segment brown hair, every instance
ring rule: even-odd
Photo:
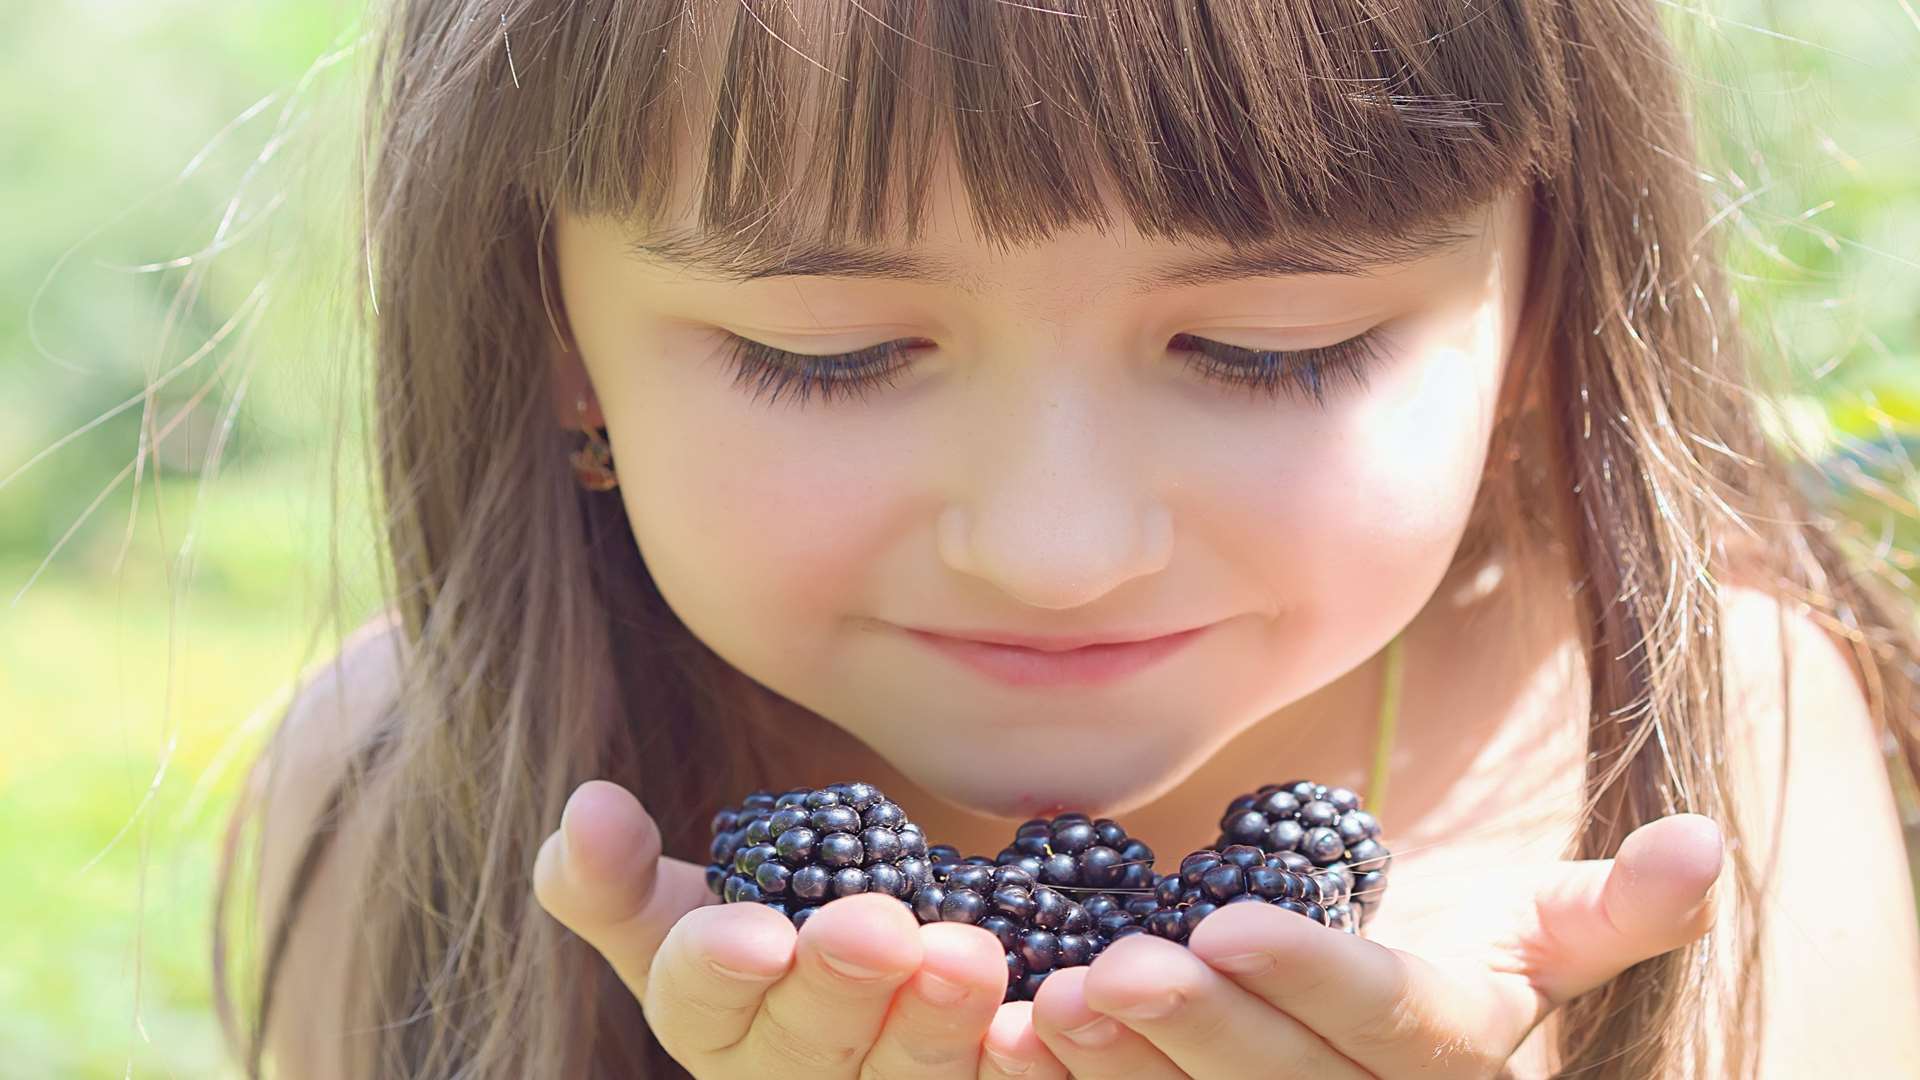
[[[1677,810],[1709,814],[1733,831],[1716,583],[1740,574],[1805,603],[1851,648],[1876,715],[1920,767],[1910,604],[1808,504],[1754,418],[1758,376],[1734,319],[1695,159],[1685,84],[1652,0],[1551,0],[1461,7],[1446,0],[1296,0],[1221,4],[1152,0],[1081,5],[872,0],[843,4],[632,2],[390,0],[376,30],[366,124],[366,334],[374,349],[375,452],[392,598],[408,654],[401,692],[333,796],[376,821],[378,853],[361,869],[351,1027],[377,1035],[356,1076],[673,1075],[633,999],[595,954],[537,907],[526,875],[572,788],[596,776],[631,786],[659,816],[669,854],[702,862],[706,812],[769,776],[733,736],[764,692],[693,638],[655,591],[617,496],[576,490],[545,386],[553,349],[570,347],[550,263],[553,210],[652,224],[690,155],[671,152],[682,123],[706,146],[697,204],[702,227],[861,239],[915,235],[933,153],[950,146],[986,237],[1021,244],[1074,224],[1105,224],[1098,182],[1147,235],[1234,243],[1295,230],[1334,244],[1343,236],[1404,231],[1525,186],[1536,220],[1528,322],[1515,367],[1543,416],[1586,629],[1591,687],[1589,803],[1572,857],[1607,857],[1636,825]],[[1622,1077],[1708,1074],[1699,1022],[1714,1007],[1731,1034],[1756,1030],[1761,845],[1735,838],[1732,901],[1745,917],[1730,994],[1700,980],[1709,941],[1637,965],[1558,1014],[1555,1053],[1561,1072]],[[252,1069],[285,930],[298,915],[303,870],[270,949],[243,1040],[216,956],[223,1021]],[[1496,438],[1483,502],[1501,522],[1518,515],[1506,426]],[[1751,1072],[1754,1038],[1728,1037],[1724,1074]],[[302,863],[310,870],[330,833],[317,830]]]

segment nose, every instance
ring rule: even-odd
[[[944,508],[937,527],[942,560],[954,570],[978,577],[1029,606],[1060,610],[1086,605],[1128,581],[1165,568],[1173,543],[1171,514],[1140,475],[1141,448],[1110,412],[1104,415],[1091,395],[1038,395],[1030,407],[1007,410],[1003,401],[993,422],[977,427],[968,443],[970,483],[965,497]]]

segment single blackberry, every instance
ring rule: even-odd
[[[1091,819],[1083,813],[1068,812],[1049,819],[1031,819],[1020,826],[1012,843],[995,859],[999,864],[1020,866],[1041,883],[1074,893],[1110,890],[1135,891],[1152,889],[1154,854],[1144,842],[1129,836],[1119,823],[1109,818]]]
[[[816,906],[835,898],[866,892],[884,893],[908,902],[915,890],[933,877],[924,835],[900,809],[871,784],[852,781],[817,789],[795,788],[777,796],[762,790],[749,795],[739,807],[722,809],[713,820],[714,837],[709,851],[714,860],[707,868],[707,884],[726,902],[757,902],[776,908],[801,927]]]
[[[1321,905],[1336,911],[1338,928],[1359,930],[1383,898],[1391,852],[1379,842],[1380,825],[1362,806],[1362,799],[1350,789],[1300,780],[1266,786],[1231,801],[1220,823],[1221,833],[1214,846],[1216,853],[1237,844],[1254,847],[1265,853],[1297,856],[1283,869],[1304,870],[1331,881]]]

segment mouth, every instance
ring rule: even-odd
[[[1214,624],[1139,641],[1081,646],[1077,648],[1052,651],[952,637],[909,628],[909,636],[941,655],[977,673],[1011,686],[1026,687],[1102,684],[1120,680],[1164,660],[1204,635]]]

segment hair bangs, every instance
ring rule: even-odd
[[[550,179],[565,204],[583,213],[618,216],[647,231],[673,216],[705,233],[865,242],[919,237],[932,173],[945,155],[964,183],[975,224],[987,242],[1018,245],[1043,239],[1062,226],[1110,227],[1114,204],[1147,237],[1239,243],[1295,236],[1386,233],[1471,211],[1532,174],[1548,174],[1565,145],[1558,67],[1526,7],[1423,0],[1206,5],[1193,0],[1087,5],[867,0],[842,4],[742,0],[734,5],[674,2],[644,13],[616,10],[579,28],[579,47],[598,55],[599,84],[572,98],[578,111],[551,145],[574,142],[570,173]]]

